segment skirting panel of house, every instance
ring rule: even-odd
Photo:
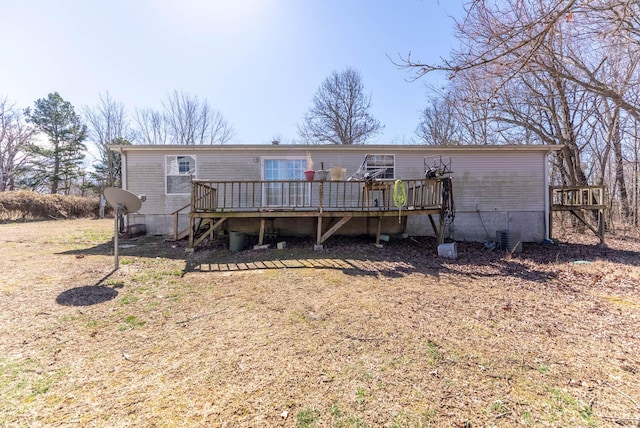
[[[475,211],[471,212],[457,212],[453,224],[446,227],[445,232],[445,238],[457,241],[486,242],[496,240],[496,232],[500,230],[510,230],[519,232],[523,242],[542,242],[545,238],[545,217],[544,212],[526,211],[505,212],[501,211]],[[408,218],[406,233],[414,236],[434,236],[433,230],[427,216],[412,216]]]

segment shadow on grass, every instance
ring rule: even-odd
[[[187,254],[185,250],[187,243],[186,241],[172,242],[167,242],[164,238],[150,235],[131,239],[119,238],[119,257],[131,257],[154,258],[159,257],[180,260],[186,258]],[[73,255],[80,256],[91,255],[114,256],[114,250],[113,241],[111,240],[90,247],[70,250],[59,253],[65,255]]]
[[[538,243],[525,243],[523,253],[510,254],[497,249],[489,250],[482,243],[468,242],[457,242],[458,259],[454,260],[438,257],[436,238],[426,237],[393,240],[384,244],[383,248],[376,248],[372,243],[372,237],[333,237],[328,242],[325,250],[318,252],[312,251],[313,242],[308,239],[293,240],[285,249],[247,250],[234,253],[229,251],[223,246],[212,246],[195,253],[185,262],[185,272],[223,272],[259,269],[307,268],[322,269],[338,269],[348,275],[393,278],[398,278],[415,273],[434,276],[444,273],[489,277],[501,277],[505,276],[536,281],[547,281],[558,276],[549,266],[556,263],[593,262],[598,260],[640,266],[640,252],[615,249],[583,244],[567,243],[546,244]]]
[[[105,302],[113,299],[118,295],[118,291],[116,289],[124,287],[122,283],[118,283],[112,286],[106,286],[102,284],[116,271],[113,270],[98,281],[96,284],[71,288],[59,294],[56,298],[56,303],[65,306],[89,306]]]
[[[113,288],[101,285],[91,285],[87,286],[76,287],[65,291],[58,295],[55,302],[64,306],[89,306],[105,302],[114,299],[119,293]]]
[[[251,261],[235,261],[217,262],[187,261],[185,272],[229,272],[254,270],[287,269],[306,268],[323,270],[339,270],[349,276],[361,276],[397,278],[418,272],[426,274],[437,274],[437,271],[420,270],[409,263],[386,260],[377,260],[349,258],[333,255],[321,257],[312,255],[301,257],[287,257],[283,255],[281,259],[272,260],[258,259]]]
[[[158,237],[149,236],[131,240],[121,240],[120,257],[164,258],[185,261],[184,273],[241,271],[263,269],[284,269],[307,268],[341,270],[346,275],[397,278],[416,273],[428,275],[437,275],[442,272],[468,274],[486,277],[497,276],[508,276],[532,280],[546,280],[556,277],[544,267],[556,263],[591,262],[599,260],[636,266],[640,265],[640,252],[601,247],[594,245],[561,242],[553,244],[525,243],[523,253],[508,254],[497,249],[489,250],[481,243],[457,242],[458,259],[452,260],[437,256],[437,242],[432,236],[386,241],[381,249],[374,246],[372,236],[354,237],[335,236],[330,239],[322,251],[313,251],[313,239],[294,237],[279,238],[286,241],[286,249],[275,249],[275,241],[270,249],[254,250],[256,236],[248,236],[247,250],[235,252],[228,251],[226,239],[217,239],[199,248],[192,253],[186,251],[187,241],[167,242]],[[113,242],[107,242],[90,248],[68,251],[61,254],[113,256]],[[488,266],[492,269],[475,269]]]

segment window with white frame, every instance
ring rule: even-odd
[[[195,156],[184,156],[179,155],[175,156],[166,156],[165,160],[166,164],[166,194],[190,194],[191,190],[191,179],[196,176],[196,160]]]
[[[386,169],[382,174],[377,176],[378,179],[395,179],[395,156],[391,154],[370,154],[367,158],[365,166],[367,172],[377,171],[381,169]]]
[[[308,184],[299,181],[303,179],[306,168],[306,159],[302,158],[265,158],[263,165],[264,181],[277,181],[274,183],[266,183],[264,190],[264,200],[267,206],[277,206],[282,207],[301,206],[309,202],[305,200],[305,193],[308,200],[308,192],[305,192],[304,186]]]

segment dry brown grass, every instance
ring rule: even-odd
[[[608,238],[609,249],[598,249],[595,240],[587,236],[550,246],[527,244],[522,254],[511,256],[473,244],[459,243],[459,260],[437,258],[435,243],[429,239],[394,241],[378,250],[367,240],[331,238],[326,253],[310,252],[311,242],[289,240],[285,250],[227,252],[219,242],[186,258],[184,244],[165,243],[151,237],[125,242],[137,246],[121,250],[121,269],[112,273],[111,238],[112,220],[80,220],[0,225],[0,397],[0,426],[188,426],[255,427],[259,426],[312,427],[638,426],[640,422],[640,279],[639,240]]]

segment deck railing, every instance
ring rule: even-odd
[[[442,182],[438,179],[416,179],[404,180],[398,184],[392,181],[376,181],[369,184],[359,181],[296,181],[286,180],[264,181],[217,181],[196,179],[192,181],[191,212],[240,212],[263,211],[372,211],[396,209],[402,192],[405,197],[404,209],[432,209],[441,206]]]
[[[549,239],[553,237],[554,212],[569,212],[583,224],[599,237],[601,246],[605,246],[605,219],[604,212],[606,208],[605,201],[605,187],[601,185],[599,186],[550,186],[550,197],[551,205],[549,215]],[[590,211],[593,215],[584,215]]]
[[[579,208],[583,208],[587,209],[592,208],[604,207],[605,195],[605,186],[550,186],[550,198],[552,206],[559,210],[562,206],[564,209]]]

